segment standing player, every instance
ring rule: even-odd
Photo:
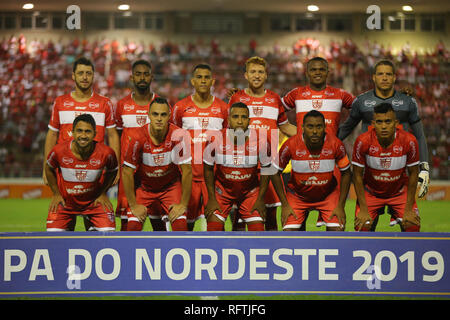
[[[212,137],[205,150],[204,161],[204,173],[205,181],[208,192],[208,200],[205,210],[208,231],[223,231],[225,222],[233,206],[236,205],[242,218],[247,225],[248,231],[264,231],[265,206],[264,198],[269,180],[268,174],[257,174],[261,167],[265,167],[271,164],[270,152],[268,152],[268,140],[264,143],[260,143],[257,132],[253,129],[249,129],[249,108],[240,101],[231,106],[228,120],[230,128],[224,129]]]
[[[229,107],[237,102],[241,102],[247,105],[250,111],[250,121],[249,128],[258,130],[259,132],[264,131],[265,136],[270,136],[272,130],[280,129],[281,132],[289,137],[296,134],[297,128],[289,122],[286,115],[279,95],[272,91],[264,88],[267,77],[267,67],[266,62],[263,58],[255,56],[247,60],[245,64],[245,78],[248,82],[248,87],[234,93],[229,102]],[[266,230],[278,231],[276,216],[277,208],[281,204],[271,183],[270,182],[265,198],[266,208],[267,212],[265,224]]]
[[[122,172],[123,184],[129,206],[127,212],[128,218],[127,231],[140,231],[147,216],[151,219],[160,211],[154,212],[154,204],[159,204],[163,214],[162,220],[171,225],[173,231],[187,231],[186,212],[191,193],[192,173],[191,169],[190,136],[188,132],[174,125],[169,123],[170,115],[170,108],[168,102],[162,98],[155,98],[149,105],[149,117],[150,123],[143,126],[139,135],[130,139],[129,145],[125,153]],[[140,187],[135,191],[134,184],[135,169],[136,175],[141,181]]]
[[[325,118],[326,128],[327,132],[336,136],[338,131],[342,108],[350,108],[354,99],[353,95],[343,90],[327,85],[327,79],[329,71],[328,66],[328,62],[324,59],[320,57],[314,57],[307,62],[306,69],[306,74],[308,81],[308,85],[303,87],[298,87],[290,91],[282,98],[282,102],[288,111],[295,108],[296,116],[297,130],[300,132],[302,128],[303,118],[308,111],[315,110],[320,111]]]
[[[228,105],[224,102],[211,94],[211,88],[215,82],[213,76],[211,67],[206,64],[200,64],[195,66],[192,73],[191,84],[194,87],[195,93],[179,101],[174,105],[172,118],[172,122],[176,125],[190,132],[192,139],[192,156],[193,160],[192,165],[192,193],[188,208],[188,229],[192,232],[196,220],[203,217],[204,206],[207,201],[207,192],[203,174],[203,152],[207,139],[206,130],[220,130],[226,126],[226,122],[228,110]]]
[[[420,162],[419,166],[420,170],[418,182],[420,186],[418,196],[423,198],[428,190],[429,178],[428,150],[421,120],[418,113],[418,105],[415,99],[402,92],[398,92],[394,88],[396,78],[394,64],[388,60],[381,60],[375,64],[372,77],[375,88],[364,93],[358,96],[352,105],[351,111],[349,116],[339,129],[338,137],[343,140],[348,136],[359,123],[362,119],[362,129],[365,133],[373,118],[374,107],[382,103],[387,103],[391,104],[396,114],[396,118],[406,131],[411,130],[418,142],[419,146]]]
[[[346,223],[345,204],[351,181],[350,162],[346,154],[343,143],[334,135],[326,133],[325,119],[322,113],[312,110],[303,116],[302,133],[288,139],[282,146],[279,152],[279,163],[278,168],[281,172],[291,160],[291,178],[288,184],[288,191],[286,197],[290,207],[282,208],[282,216],[283,230],[290,231],[304,230],[305,222],[311,210],[318,210],[320,219],[326,226],[326,231],[343,231]],[[280,193],[284,192],[280,180],[272,179],[276,190]],[[334,174],[334,170],[337,165],[341,172],[340,187]],[[281,194],[280,199],[285,197]]]
[[[88,114],[83,114],[75,118],[73,124],[72,139],[58,144],[50,151],[45,167],[45,173],[50,187],[53,193],[50,205],[47,223],[47,231],[72,231],[75,226],[77,215],[82,215],[88,219],[94,230],[101,231],[115,231],[115,223],[113,207],[106,195],[106,191],[110,188],[118,172],[118,164],[114,151],[109,147],[94,140],[96,133],[96,124],[94,118]]]
[[[355,224],[355,230],[374,231],[378,221],[379,213],[384,211],[385,205],[390,208],[389,212],[392,216],[391,225],[399,223],[402,231],[411,231],[418,232],[420,228],[420,219],[415,199],[415,195],[417,187],[419,158],[418,149],[418,143],[415,137],[398,126],[399,122],[392,106],[388,103],[383,103],[376,106],[373,111],[372,128],[358,137],[355,142],[352,159],[354,177],[353,181],[357,197]]]
[[[120,163],[123,163],[124,153],[131,136],[136,138],[136,134],[140,132],[139,128],[148,123],[148,114],[149,104],[158,96],[154,93],[150,91],[150,86],[153,78],[151,64],[145,60],[138,60],[133,63],[130,79],[133,84],[134,90],[130,94],[118,101],[115,113],[115,117],[117,128],[121,136],[121,156]],[[127,217],[126,210],[128,206],[125,193],[123,189],[123,184],[120,178],[118,186],[118,191],[116,213],[121,219],[121,230],[124,231],[127,229]],[[165,226],[160,219],[151,219],[152,225],[154,230],[164,230]]]
[[[111,101],[107,98],[98,94],[93,91],[94,71],[94,67],[91,61],[82,57],[75,61],[73,67],[72,78],[75,83],[75,90],[70,93],[57,97],[53,105],[52,113],[50,121],[48,125],[49,129],[46,136],[44,151],[44,158],[46,160],[50,151],[57,143],[72,140],[72,124],[77,115],[86,113],[92,115],[95,120],[96,126],[96,135],[94,140],[101,143],[105,142],[105,133],[107,134],[109,146],[113,149],[118,160],[120,156],[120,140],[115,127],[114,115]],[[44,184],[47,184],[47,179],[44,170],[43,175]],[[116,184],[119,177],[118,174],[113,184]],[[85,219],[85,227],[89,227]]]

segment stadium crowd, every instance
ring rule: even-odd
[[[248,47],[238,44],[231,48],[223,47],[216,40],[209,43],[200,40],[188,43],[164,43],[159,46],[152,44],[147,45],[131,42],[121,44],[115,40],[104,39],[96,41],[74,40],[66,43],[62,41],[54,42],[30,41],[23,36],[14,36],[0,41],[0,177],[42,177],[43,146],[54,99],[58,96],[73,90],[74,85],[71,78],[72,64],[77,57],[84,56],[95,62],[95,91],[110,98],[114,104],[129,92],[129,78],[131,62],[139,58],[151,61],[154,75],[152,90],[162,96],[166,97],[172,105],[193,92],[188,79],[194,65],[205,62],[213,66],[216,81],[213,94],[226,101],[228,88],[243,88],[246,80],[242,77],[245,59],[255,54],[265,58],[269,65],[269,77],[267,88],[283,95],[296,86],[305,85],[304,62],[310,57],[319,55],[328,59],[330,68],[329,84],[346,90],[357,95],[372,88],[370,69],[379,58],[389,58],[397,63],[397,86],[402,87],[408,85],[414,89],[414,94],[419,103],[421,116],[430,154],[431,179],[450,179],[449,165],[450,155],[450,113],[448,93],[449,74],[448,60],[449,52],[440,41],[432,52],[420,55],[410,49],[407,42],[398,53],[377,43],[367,42],[359,48],[352,40],[332,41],[328,44],[322,44],[316,39],[299,39],[292,47],[287,48],[274,44],[272,48],[260,48],[253,40]]]

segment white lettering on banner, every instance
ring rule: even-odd
[[[206,280],[251,281],[266,281],[270,280],[281,281],[291,280],[312,281],[336,281],[348,276],[344,272],[353,272],[350,278],[354,281],[365,281],[369,289],[380,289],[382,282],[390,282],[405,278],[409,282],[436,283],[444,278],[445,272],[445,261],[443,253],[435,250],[427,251],[420,254],[412,250],[397,253],[389,250],[372,251],[362,250],[354,250],[349,253],[355,261],[346,261],[345,265],[339,262],[340,249],[334,248],[320,249],[296,248],[251,248],[247,249],[227,248],[220,249],[210,248],[196,248],[192,250],[185,248],[172,248],[167,251],[162,248],[154,248],[150,249],[136,248],[134,259],[124,259],[125,272],[134,272],[135,281],[162,280],[168,279],[178,281],[188,279],[198,281]],[[13,248],[1,250],[0,257],[3,261],[3,282],[26,281],[32,282],[39,280],[54,281],[58,274],[54,274],[54,270],[64,270],[67,277],[66,286],[69,290],[80,289],[82,280],[90,280],[94,276],[103,281],[119,280],[122,271],[121,255],[117,249],[105,248],[97,251],[78,248],[68,249],[67,268],[53,268],[50,249],[35,249],[31,252]],[[349,266],[355,270],[347,270]],[[57,261],[61,262],[59,254]]]

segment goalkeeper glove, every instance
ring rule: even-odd
[[[419,165],[418,183],[419,189],[418,197],[420,198],[424,197],[427,193],[428,192],[429,178],[429,166],[427,162],[421,162]]]

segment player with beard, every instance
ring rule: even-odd
[[[106,133],[108,144],[115,152],[117,159],[120,159],[120,139],[116,129],[113,107],[110,99],[95,93],[93,89],[94,77],[94,66],[90,60],[83,57],[75,61],[73,67],[72,78],[75,84],[75,90],[67,94],[57,97],[53,105],[52,112],[45,141],[44,154],[44,159],[47,159],[49,152],[57,143],[61,143],[72,139],[72,125],[74,120],[78,115],[86,113],[92,115],[95,120],[96,126],[96,135],[94,140],[100,143],[104,143]],[[44,183],[47,184],[47,180],[44,169],[43,175]],[[114,184],[118,181],[120,175],[117,175]],[[86,222],[86,228],[91,227]]]
[[[75,118],[73,124],[72,139],[55,145],[50,152],[45,167],[45,173],[48,179],[48,184],[53,193],[49,209],[47,224],[47,231],[70,231],[74,229],[77,215],[82,215],[89,220],[93,230],[102,231],[115,231],[115,222],[112,205],[106,195],[106,191],[111,187],[118,171],[118,164],[114,151],[109,147],[94,140],[96,133],[96,124],[94,118],[88,114],[83,114]]]
[[[118,101],[115,113],[115,118],[118,131],[121,136],[121,156],[120,163],[123,163],[123,158],[126,152],[128,144],[131,138],[136,136],[140,131],[139,128],[148,123],[148,111],[150,103],[157,97],[156,93],[152,92],[150,87],[153,79],[152,68],[149,62],[145,60],[138,60],[133,63],[130,78],[133,85],[133,91],[125,97]],[[128,206],[121,178],[118,185],[118,191],[116,213],[121,219],[121,230],[124,231],[127,229],[127,217],[126,210]],[[156,218],[162,215],[157,213],[154,218],[150,220],[152,224],[153,230],[165,230],[165,226],[161,219]],[[140,182],[136,180],[136,185]],[[157,202],[154,206],[158,206]]]
[[[279,95],[272,91],[265,88],[265,84],[268,76],[266,61],[260,57],[255,56],[248,59],[245,64],[245,71],[244,76],[248,83],[248,87],[242,90],[236,91],[230,99],[228,104],[230,106],[237,102],[243,102],[248,106],[250,113],[250,121],[249,128],[254,129],[266,136],[270,136],[273,130],[279,129],[282,133],[289,137],[296,134],[297,129],[294,125],[290,124],[285,113],[284,108]],[[270,182],[265,196],[266,210],[265,229],[274,231],[278,230],[276,214],[278,208],[281,204],[271,182]],[[236,223],[237,218],[232,218],[233,222],[233,230],[245,230],[245,223]]]

